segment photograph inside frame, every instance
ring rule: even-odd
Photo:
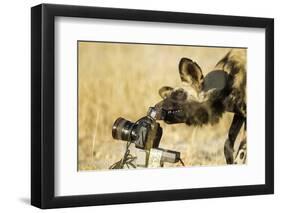
[[[234,164],[247,164],[246,126],[247,110],[246,91],[247,47],[220,47],[167,44],[152,44],[82,41],[77,41],[78,77],[78,171],[93,170],[153,168],[185,167],[200,166],[216,166]]]

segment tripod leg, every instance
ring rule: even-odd
[[[224,153],[226,160],[227,164],[233,164],[234,160],[233,154],[234,152],[234,144],[237,136],[242,126],[245,121],[245,118],[237,114],[235,114],[233,118],[232,123],[229,130],[228,137],[225,143],[224,148]]]

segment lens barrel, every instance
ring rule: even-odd
[[[132,134],[131,134],[135,124],[125,119],[120,117],[114,123],[112,127],[112,136],[114,139],[126,141],[133,141]]]

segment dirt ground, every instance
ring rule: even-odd
[[[117,141],[112,138],[111,129],[114,122],[118,117],[122,117],[132,121],[136,121],[145,115],[149,107],[154,105],[161,100],[158,91],[162,86],[180,87],[181,83],[178,72],[178,63],[182,57],[187,57],[197,62],[202,69],[205,76],[215,65],[231,48],[218,48],[183,46],[150,45],[86,42],[79,42],[78,47],[79,105],[79,137],[78,152],[79,170],[104,170],[117,161],[123,156],[125,149],[126,143],[122,141]],[[160,121],[164,133],[159,147],[179,151],[186,166],[193,166],[206,165],[204,166],[224,165],[225,161],[223,153],[223,147],[233,114],[229,113],[225,113],[219,124],[212,126],[196,127],[188,127],[184,124],[168,125]],[[180,166],[180,164],[166,164],[165,167],[169,167]],[[132,149],[132,153],[135,154],[135,149]]]

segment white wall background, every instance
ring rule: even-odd
[[[0,208],[1,212],[39,212],[40,210],[29,205],[30,189],[30,7],[43,2],[35,0],[25,1],[1,1],[0,24],[1,22],[0,43],[1,41],[0,50],[1,57],[0,66],[0,92],[1,96],[0,113],[0,136],[1,140],[0,153],[0,163],[1,167],[0,180]],[[281,54],[280,37],[281,39],[281,17],[280,8],[278,1],[270,0],[258,2],[254,1],[237,0],[233,1],[218,0],[206,1],[201,0],[191,1],[182,0],[164,1],[149,1],[141,0],[133,1],[127,0],[119,1],[109,0],[105,1],[83,0],[78,1],[72,0],[67,1],[65,0],[51,1],[45,0],[44,3],[76,4],[94,6],[117,7],[157,10],[165,10],[187,12],[218,14],[252,16],[271,17],[275,18],[275,110],[275,195],[258,196],[181,201],[118,205],[51,210],[53,212],[91,212],[95,211],[104,212],[121,211],[125,213],[134,211],[141,212],[155,211],[160,212],[181,211],[188,212],[228,212],[228,213],[240,211],[245,212],[251,212],[255,211],[266,212],[273,211],[281,207],[281,170],[280,166],[281,158],[281,146],[279,143],[281,136],[279,129],[281,125],[280,117],[281,97],[279,96],[281,75],[278,71],[281,67],[281,63],[278,59]]]

